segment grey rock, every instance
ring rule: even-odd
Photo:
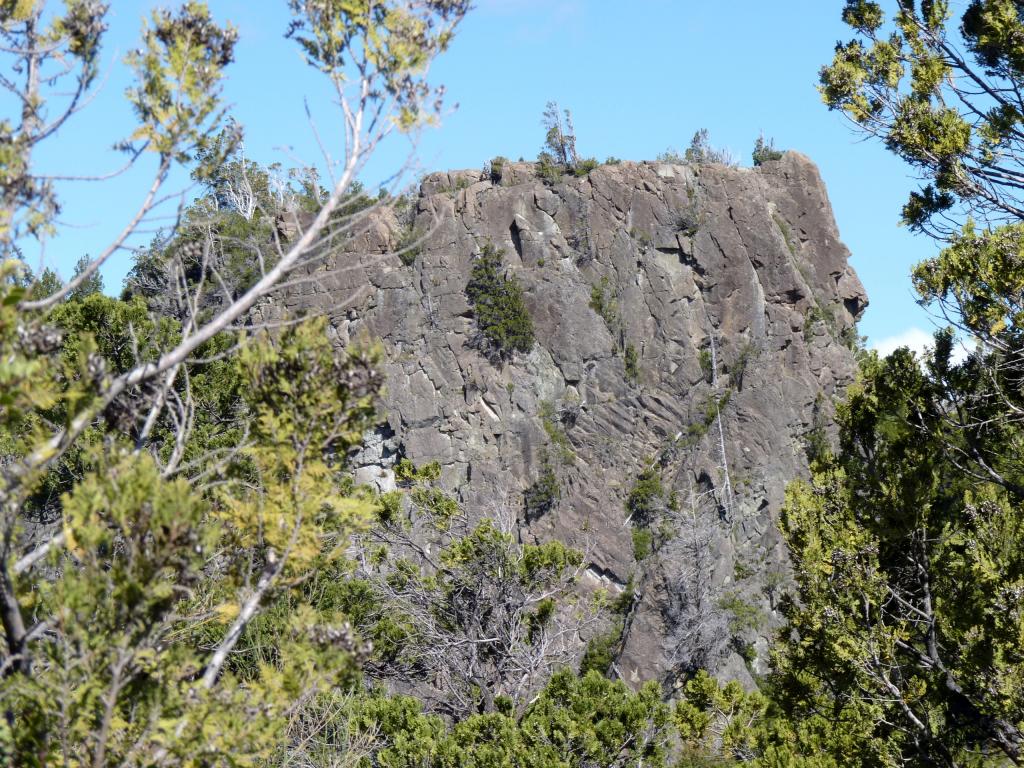
[[[421,255],[411,268],[386,255],[398,239],[396,219],[384,215],[342,251],[316,264],[312,291],[290,291],[282,306],[326,311],[339,344],[379,337],[386,348],[387,387],[380,406],[387,419],[387,435],[371,436],[356,460],[358,478],[389,488],[389,467],[399,457],[443,464],[443,480],[469,509],[483,515],[497,503],[521,509],[523,491],[536,479],[543,449],[555,456],[563,496],[554,511],[520,526],[524,541],[558,538],[585,550],[591,568],[580,589],[618,592],[631,583],[639,596],[630,613],[616,669],[631,683],[653,678],[673,683],[702,655],[678,635],[680,585],[695,571],[681,544],[693,528],[706,535],[710,558],[698,575],[709,591],[708,611],[721,611],[722,598],[741,601],[764,619],[736,640],[754,650],[745,663],[729,644],[708,651],[703,660],[723,676],[752,684],[751,671],[764,671],[767,635],[780,621],[775,593],[789,572],[776,524],[787,482],[808,475],[803,440],[855,375],[854,355],[847,344],[868,301],[841,243],[823,182],[813,162],[793,152],[758,168],[625,163],[597,168],[587,176],[547,187],[528,163],[505,163],[499,185],[477,171],[430,174],[421,184],[416,227],[432,229]],[[474,325],[464,292],[473,257],[487,242],[504,249],[507,268],[519,278],[535,328],[537,347],[503,366],[492,365],[468,344]],[[650,460],[659,463],[665,485],[676,493],[675,512],[665,503],[665,539],[652,556],[636,563],[624,502],[639,473]],[[604,279],[615,297],[617,319],[609,326],[590,306],[592,289]],[[634,383],[626,378],[623,351],[628,343],[637,353],[640,374]],[[730,393],[719,423],[704,425],[709,402]],[[716,381],[705,370],[712,343],[717,364]]]

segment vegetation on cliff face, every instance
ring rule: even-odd
[[[478,338],[476,344],[489,359],[496,361],[507,361],[517,353],[528,353],[534,346],[534,334],[532,322],[523,298],[522,289],[514,274],[507,274],[503,259],[504,252],[488,242],[474,261],[465,291],[472,306],[477,325]]]
[[[1024,252],[1019,201],[1024,19],[1010,0],[971,0],[959,21],[969,57],[949,42],[949,4],[900,2],[889,25],[879,3],[847,0],[844,18],[858,34],[821,73],[824,98],[930,178],[903,210],[911,226],[944,237],[946,248],[914,270],[914,286],[979,345],[963,363],[953,362],[954,332],[938,333],[934,355],[862,355],[859,380],[838,410],[836,446],[816,438],[810,479],[790,485],[780,528],[793,565],[793,590],[779,597],[785,618],[759,691],[717,681],[698,667],[728,642],[741,645],[757,612],[738,593],[706,606],[711,538],[695,525],[676,540],[663,520],[695,515],[663,481],[661,466],[645,462],[625,498],[638,562],[663,546],[681,547],[692,568],[676,584],[675,641],[685,677],[672,692],[653,681],[633,689],[617,677],[616,654],[637,593],[580,595],[586,553],[556,541],[522,541],[515,510],[499,506],[472,515],[439,485],[440,466],[396,462],[397,489],[384,493],[352,483],[347,458],[379,418],[380,352],[370,345],[335,346],[324,318],[278,317],[264,300],[277,281],[295,279],[339,231],[357,233],[374,203],[351,176],[389,130],[414,127],[438,107],[420,73],[446,45],[469,4],[455,0],[372,3],[293,1],[295,37],[309,60],[338,83],[355,69],[359,96],[344,114],[357,146],[337,187],[326,191],[309,171],[284,179],[241,155],[236,127],[224,124],[217,85],[232,57],[236,32],[215,22],[200,2],[155,15],[131,61],[140,82],[128,93],[138,119],[133,158],[154,157],[158,190],[175,164],[188,165],[205,189],[176,227],[139,252],[121,299],[103,295],[98,269],[124,239],[96,258],[83,257],[67,284],[50,270],[34,277],[18,256],[56,227],[57,191],[32,170],[33,149],[51,136],[35,108],[55,81],[28,77],[19,124],[1,124],[0,313],[0,765],[453,766],[563,768],[753,765],[803,767],[1021,764],[1024,760],[1024,306]],[[95,80],[106,7],[72,0],[54,17],[32,2],[0,4],[3,37],[29,72],[50,58],[63,63],[72,94],[84,95]],[[533,349],[535,332],[518,282],[489,244],[474,262],[466,289],[485,355],[503,361]],[[544,119],[555,174],[591,168],[576,156],[572,121],[552,104]],[[547,454],[523,499],[528,517],[553,514],[567,489]],[[540,422],[567,470],[576,458],[548,400]],[[604,280],[591,292],[591,305],[613,331],[623,318]],[[722,160],[699,132],[685,159],[704,164]],[[630,384],[647,382],[632,344],[623,348]],[[360,134],[360,110],[392,116]],[[986,218],[951,229],[944,223],[962,210]],[[778,160],[772,145],[758,142],[755,163]],[[574,669],[580,639],[590,640],[579,674]],[[153,192],[132,227],[153,212]],[[741,391],[744,361],[730,375]]]

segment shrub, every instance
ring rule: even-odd
[[[546,129],[545,147],[556,162],[564,169],[574,172],[579,162],[575,146],[576,140],[571,114],[568,109],[560,110],[557,102],[549,101],[543,114],[542,123]]]
[[[529,522],[535,521],[555,507],[560,497],[560,489],[559,482],[546,449],[541,454],[541,470],[536,481],[524,491],[524,517]]]
[[[575,175],[578,177],[584,177],[600,165],[594,157],[580,160],[574,170]]]
[[[609,330],[614,335],[618,333],[619,319],[617,302],[614,296],[609,278],[605,276],[601,278],[600,282],[592,287],[589,305],[604,321]]]
[[[509,162],[507,158],[499,155],[491,159],[490,164],[489,174],[491,181],[497,184],[501,182],[503,169],[504,165]]]
[[[737,592],[733,591],[726,594],[719,601],[719,607],[727,613],[730,632],[737,636],[758,631],[764,624],[766,620],[764,613],[759,607],[745,599]]]
[[[738,351],[735,359],[729,367],[729,373],[732,384],[738,390],[742,389],[744,377],[751,361],[756,355],[757,349],[753,342],[746,340]]]
[[[553,155],[543,151],[538,154],[536,165],[537,174],[546,185],[552,186],[561,182],[564,174],[564,167],[556,161]]]
[[[650,529],[644,528],[633,528],[632,533],[633,555],[638,562],[643,560],[650,555],[653,547],[653,534]]]
[[[700,367],[706,382],[711,383],[714,376],[713,361],[712,355],[710,349],[701,349],[698,354],[698,359]]]
[[[488,243],[474,262],[469,280],[465,290],[477,321],[479,336],[477,343],[482,352],[493,362],[510,359],[516,352],[528,353],[534,345],[534,334],[532,322],[523,299],[522,289],[516,277],[503,274],[503,250],[496,249]]]
[[[412,226],[408,226],[401,234],[398,240],[396,250],[398,256],[404,266],[412,266],[423,249],[423,240],[426,236],[426,234]]]
[[[775,161],[781,159],[784,153],[774,148],[774,139],[770,139],[766,144],[763,134],[756,141],[752,156],[754,166],[759,166],[768,161]]]
[[[639,367],[639,360],[637,351],[635,347],[632,343],[628,343],[625,348],[624,353],[624,357],[625,375],[628,381],[635,383],[638,381],[640,372]]]
[[[730,387],[724,390],[720,397],[712,393],[707,394],[701,404],[699,416],[696,420],[687,425],[685,432],[686,436],[682,443],[685,447],[692,447],[707,435],[713,425],[730,401],[734,390]]]
[[[539,416],[544,429],[553,446],[557,449],[559,457],[562,463],[567,465],[574,463],[575,455],[572,446],[562,425],[562,421],[556,411],[555,404],[549,400],[540,402]]]
[[[588,641],[580,664],[580,675],[583,676],[592,670],[602,675],[607,675],[616,657],[624,626],[621,618],[616,618],[609,630],[593,637]]]
[[[680,165],[686,163],[686,158],[673,148],[670,147],[656,157],[657,162]]]
[[[736,160],[728,150],[715,148],[710,142],[710,135],[707,129],[702,128],[695,133],[685,154],[685,161],[694,164],[716,163],[732,166],[736,165]]]
[[[824,397],[820,392],[816,397],[813,407],[812,414],[811,427],[803,437],[804,450],[809,466],[814,466],[825,461],[831,452],[831,444],[826,429],[826,421],[824,411]]]
[[[642,248],[647,248],[651,246],[653,242],[651,235],[645,231],[635,227],[629,230],[629,236],[637,241],[638,245]]]
[[[797,251],[792,239],[790,227],[789,227],[788,223],[777,214],[773,214],[772,217],[776,225],[782,234],[788,249],[791,255],[795,256]]]
[[[625,506],[635,526],[642,527],[649,526],[653,521],[665,492],[659,473],[654,466],[647,466],[639,475],[626,500]]]

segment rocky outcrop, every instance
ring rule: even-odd
[[[755,169],[632,162],[602,166],[585,176],[546,185],[530,163],[506,163],[498,180],[478,171],[432,174],[423,181],[415,205],[415,227],[429,232],[412,266],[389,254],[406,230],[387,213],[349,248],[316,266],[316,277],[283,299],[292,307],[327,311],[339,343],[380,338],[386,350],[387,387],[382,410],[388,420],[356,457],[359,478],[387,489],[393,482],[390,468],[398,457],[442,463],[444,484],[480,515],[502,506],[518,514],[523,540],[557,537],[586,549],[589,588],[633,593],[625,602],[617,669],[626,680],[670,679],[687,667],[710,664],[722,675],[744,679],[764,661],[764,636],[775,619],[774,602],[787,577],[784,555],[775,525],[787,481],[807,473],[807,444],[855,373],[850,341],[867,300],[840,241],[823,182],[811,161],[793,152]],[[523,286],[538,341],[532,352],[494,366],[471,345],[474,322],[464,291],[474,255],[488,242],[505,250],[506,264]],[[646,466],[654,466],[666,490],[654,503],[655,520],[640,535],[623,502]],[[547,456],[562,488],[557,504],[527,520],[522,512],[523,493],[536,479]]]

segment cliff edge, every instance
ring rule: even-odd
[[[523,540],[561,539],[586,550],[586,588],[618,596],[619,618],[608,627],[616,671],[629,682],[655,678],[671,683],[679,673],[702,665],[745,681],[764,668],[767,632],[778,620],[775,604],[789,576],[776,522],[787,482],[807,474],[808,458],[827,433],[833,398],[854,378],[855,323],[868,302],[841,243],[823,182],[813,162],[792,151],[757,168],[625,162],[598,167],[582,178],[541,179],[533,163],[506,163],[492,172],[464,171],[428,175],[405,210],[385,212],[364,235],[316,267],[317,278],[284,297],[289,308],[325,311],[339,342],[378,337],[385,344],[387,383],[382,410],[387,420],[355,459],[359,479],[389,489],[398,458],[442,464],[442,480],[475,515],[503,514],[515,520]],[[465,291],[473,259],[487,243],[504,250],[506,269],[521,283],[537,339],[532,351],[494,365],[474,346],[475,322]],[[428,232],[410,265],[390,253],[418,232]],[[549,482],[525,501],[524,493],[554,476],[556,493]]]

